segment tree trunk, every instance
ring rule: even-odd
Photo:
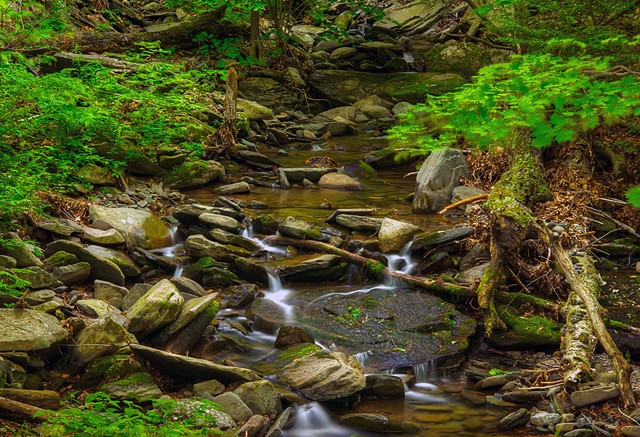
[[[263,49],[261,44],[259,40],[260,32],[260,24],[259,26],[260,14],[258,10],[252,10],[250,14],[250,55],[260,61],[263,59]]]
[[[237,73],[234,68],[230,68],[227,74],[227,78],[225,88],[225,96],[223,118],[223,123],[214,134],[209,135],[205,140],[204,155],[204,159],[216,159],[220,156],[228,156],[235,148],[237,132],[237,117],[236,108],[238,92]]]

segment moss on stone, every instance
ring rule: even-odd
[[[533,315],[525,317],[518,313],[514,308],[500,305],[497,305],[497,310],[501,318],[509,328],[513,330],[516,334],[531,338],[535,342],[542,340],[546,343],[560,343],[560,332],[563,326],[562,324],[553,321],[539,315]]]
[[[316,227],[311,227],[311,228],[303,230],[302,232],[303,236],[303,239],[320,240],[323,238],[322,233],[320,229]]]
[[[278,356],[278,360],[291,361],[309,355],[313,354],[322,350],[323,349],[315,344],[309,343],[302,343],[291,347],[281,352]]]

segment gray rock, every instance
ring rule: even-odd
[[[259,120],[272,119],[274,115],[273,110],[256,102],[239,98],[237,100],[237,110],[246,114],[249,120]]]
[[[339,423],[345,426],[362,430],[380,433],[415,433],[421,430],[420,424],[413,422],[384,416],[379,414],[369,413],[352,413],[340,417]]]
[[[248,258],[239,257],[234,260],[233,267],[238,276],[248,281],[259,283],[267,285],[269,281],[269,274],[262,263],[258,263]]]
[[[191,295],[200,296],[205,296],[209,293],[199,284],[195,281],[191,279],[184,277],[172,277],[170,280],[178,289],[182,294],[187,293]]]
[[[238,182],[236,183],[230,184],[222,186],[216,188],[215,192],[222,195],[237,194],[250,193],[251,189],[250,185],[246,182]]]
[[[231,286],[229,290],[230,294],[226,304],[227,308],[242,308],[246,307],[252,303],[259,294],[259,287],[255,284],[243,284],[239,285]]]
[[[233,392],[227,392],[213,398],[212,400],[220,405],[224,411],[232,417],[237,423],[241,422],[245,422],[250,419],[253,414],[251,410],[242,400],[238,395]]]
[[[122,309],[123,299],[129,294],[129,290],[127,288],[110,283],[106,281],[98,280],[94,280],[94,298],[101,300],[117,308]]]
[[[39,311],[23,309],[14,309],[0,308],[0,352],[15,351],[27,351],[45,349],[53,344],[63,340],[68,337],[68,332],[60,326],[58,319],[51,315]]]
[[[409,111],[411,106],[412,106],[410,103],[406,102],[399,102],[393,106],[392,110],[393,114],[397,116],[405,113]]]
[[[111,261],[119,267],[125,277],[135,277],[140,276],[141,272],[140,269],[130,257],[123,252],[96,245],[91,245],[86,247],[86,250],[97,257]]]
[[[328,189],[337,189],[351,191],[361,191],[363,188],[361,183],[355,179],[345,174],[337,173],[328,173],[323,175],[318,182],[318,187]]]
[[[103,230],[87,227],[83,227],[84,235],[84,239],[88,242],[94,244],[105,246],[115,246],[120,245],[125,243],[124,236],[117,230],[113,228],[107,230]]]
[[[194,225],[199,223],[198,217],[203,213],[208,212],[212,212],[216,210],[216,208],[212,206],[205,205],[199,204],[183,204],[185,205],[180,205],[175,208],[172,215],[178,220],[181,224],[189,226]]]
[[[81,226],[74,222],[68,219],[50,219],[37,224],[38,228],[46,230],[58,235],[66,237],[70,237],[75,233],[82,233],[83,231]]]
[[[74,347],[68,348],[58,368],[70,373],[75,373],[79,371],[98,357],[115,353],[121,347],[125,346],[136,341],[123,327],[109,316],[105,316],[98,319],[80,331],[74,338]]]
[[[411,240],[412,236],[421,229],[412,224],[387,218],[383,218],[378,234],[378,240],[381,253],[398,252]]]
[[[9,269],[15,268],[17,264],[17,262],[15,258],[5,255],[0,255],[0,267],[3,267]]]
[[[169,170],[175,167],[182,165],[186,160],[185,155],[181,154],[175,155],[164,155],[160,156],[158,162],[160,167],[166,170]]]
[[[189,255],[197,258],[210,257],[218,261],[232,261],[239,255],[235,255],[229,250],[228,246],[212,241],[200,234],[188,236],[185,242],[185,247]]]
[[[87,280],[91,273],[91,267],[89,263],[85,262],[81,262],[73,264],[55,267],[52,272],[53,276],[65,285],[72,285],[84,283]]]
[[[209,317],[209,323],[213,320],[218,310],[218,304],[216,301],[218,294],[214,293],[204,296],[195,298],[190,300],[185,303],[176,319],[163,329],[161,335],[168,338],[174,335],[179,331],[183,329],[197,317],[201,313],[206,311]]]
[[[265,434],[268,428],[270,423],[269,419],[261,415],[253,415],[238,431],[238,437],[259,437]]]
[[[155,383],[152,377],[148,373],[138,372],[130,375],[126,378],[108,382],[100,387],[100,390],[104,392],[113,398],[131,400],[138,403],[152,399],[161,397],[163,393]]]
[[[540,427],[548,428],[549,426],[559,424],[562,418],[560,414],[555,413],[551,413],[540,411],[535,413],[530,416],[530,421],[533,426]]]
[[[332,61],[340,61],[349,58],[357,53],[357,49],[350,47],[339,47],[334,50],[331,54],[329,59]]]
[[[278,225],[278,232],[286,236],[290,236],[303,239],[322,240],[326,238],[324,238],[320,229],[302,220],[290,216]]]
[[[124,285],[124,275],[116,263],[93,254],[79,244],[71,241],[62,240],[58,240],[48,244],[45,255],[51,255],[57,252],[62,251],[70,253],[78,257],[80,261],[88,262],[91,266],[91,273],[89,280],[101,279],[105,281],[111,282],[117,285]]]
[[[247,250],[252,252],[260,250],[262,248],[259,244],[252,240],[221,229],[212,229],[209,233],[209,237],[216,241],[223,244],[228,244],[236,246]]]
[[[331,168],[325,167],[315,168],[304,167],[300,168],[280,168],[279,171],[283,173],[286,177],[289,182],[302,182],[305,178],[312,182],[317,183],[323,175],[332,172],[337,172],[337,168]]]
[[[447,244],[468,237],[473,231],[473,226],[462,226],[462,227],[447,229],[447,230],[424,233],[418,234],[414,237],[411,249],[412,251],[423,250],[428,248]]]
[[[32,266],[42,266],[43,264],[41,260],[35,255],[36,248],[32,244],[24,243],[17,233],[13,232],[4,233],[4,240],[2,244],[0,244],[0,254],[11,257],[16,260],[16,268],[22,268]]]
[[[317,353],[306,355],[283,367],[277,371],[276,376],[278,380],[285,383],[295,390],[299,390],[304,396],[317,401],[327,401],[346,397],[363,389],[366,384],[364,373],[360,364],[354,356],[339,352],[322,351]]]
[[[277,270],[280,277],[285,278],[291,282],[323,282],[337,280],[347,272],[348,264],[342,258],[336,255],[311,255],[306,256],[291,258],[278,263]]]
[[[57,267],[69,265],[78,263],[78,257],[72,254],[63,251],[59,251],[46,258],[43,262],[43,267],[49,271],[53,271]]]
[[[38,266],[31,266],[27,268],[17,269],[10,270],[16,277],[29,282],[28,288],[35,290],[47,288],[54,288],[64,284],[53,275],[43,268]],[[1,267],[0,270],[4,270]]]
[[[143,338],[158,329],[174,321],[180,312],[184,304],[184,299],[176,287],[168,279],[163,279],[156,284],[130,308],[127,315],[129,319],[128,330],[140,338]]]
[[[224,383],[228,383],[240,381],[254,381],[261,378],[251,370],[239,367],[227,366],[214,363],[208,360],[194,358],[162,351],[152,348],[140,345],[131,345],[131,348],[137,356],[150,362],[153,367],[168,374],[192,381],[196,381],[206,379],[216,379]]]
[[[572,431],[570,431],[564,434],[564,437],[592,437],[594,436],[594,432],[590,429],[575,429]]]
[[[233,218],[218,214],[213,213],[205,212],[198,217],[198,221],[209,228],[217,228],[229,231],[230,232],[239,233],[242,228],[241,224]]]
[[[382,106],[378,105],[365,105],[360,108],[360,111],[368,117],[372,119],[391,118],[393,117],[393,113],[386,108]]]
[[[473,284],[482,277],[488,268],[490,263],[487,262],[482,264],[472,267],[460,272],[460,273],[456,278],[457,281],[463,284]]]
[[[127,318],[121,313],[119,309],[99,299],[83,299],[76,302],[76,307],[88,315],[97,318],[109,316],[117,323],[123,326],[127,324]]]
[[[424,153],[418,153],[415,151],[410,149],[390,148],[386,148],[380,150],[374,151],[367,154],[364,159],[365,163],[376,169],[392,168],[415,163],[424,156]]]
[[[256,299],[246,313],[246,317],[251,319],[254,324],[254,328],[268,333],[275,334],[279,328],[287,324],[288,320],[287,316],[283,307],[271,300],[265,299]]]
[[[193,385],[193,392],[196,396],[203,397],[206,395],[211,398],[215,396],[219,395],[224,392],[225,388],[224,384],[214,379],[210,380],[199,382]]]
[[[123,300],[122,305],[122,310],[127,310],[141,297],[153,286],[150,284],[137,283],[130,289],[128,293]]]
[[[94,222],[99,221],[105,222],[115,229],[123,235],[129,247],[133,247],[139,245],[146,249],[152,249],[166,246],[170,244],[170,233],[167,227],[148,211],[132,208],[113,208],[96,205],[92,205],[89,209],[89,215]],[[139,244],[144,238],[136,237],[136,233],[140,230],[148,230],[148,236],[146,244]]]
[[[276,391],[271,381],[265,380],[246,382],[236,389],[233,392],[249,407],[253,414],[264,415],[268,415],[274,417],[282,411],[282,407]]]
[[[461,41],[450,40],[443,44],[438,44],[428,51],[424,56],[425,67],[427,71],[446,73],[454,72],[466,77],[470,77],[478,72],[480,68],[490,64],[506,62],[508,58],[508,54],[504,51],[496,49],[485,48],[481,47],[477,44]]]
[[[383,222],[383,218],[376,218],[372,217],[349,214],[339,214],[335,219],[336,223],[348,229],[359,231],[369,231],[373,232],[378,231]]]
[[[363,392],[364,395],[368,395],[380,398],[400,398],[404,397],[404,383],[402,379],[394,375],[372,374],[366,376],[366,386]]]
[[[555,425],[554,430],[553,428],[554,433],[558,433],[563,434],[568,432],[574,430],[575,426],[575,423],[559,423]],[[640,435],[637,436],[640,437]]]
[[[497,428],[502,431],[511,430],[518,427],[526,425],[528,421],[531,414],[530,411],[525,408],[521,408],[516,411],[509,414],[499,421]]]
[[[292,411],[292,407],[289,407],[283,411],[276,419],[271,426],[265,435],[265,437],[278,437],[283,429],[287,424]]]
[[[343,106],[330,109],[322,112],[313,117],[312,121],[321,123],[335,121],[343,119],[344,120],[353,121],[356,113],[355,107],[348,105],[350,106]]]
[[[173,189],[179,189],[192,188],[206,185],[213,182],[224,179],[226,175],[224,167],[219,163],[215,161],[188,161],[181,165],[173,168],[165,177],[164,181],[166,186]]]
[[[613,399],[620,395],[620,388],[613,386],[599,386],[594,388],[586,390],[575,391],[570,395],[571,401],[574,407],[579,408]]]
[[[416,179],[416,190],[413,202],[413,211],[417,213],[433,213],[437,212],[449,204],[452,194],[453,188],[459,185],[460,176],[470,177],[467,163],[465,157],[459,150],[448,148],[444,148],[433,152],[422,165]]]
[[[516,372],[511,372],[504,374],[492,376],[487,377],[477,382],[474,387],[475,390],[480,390],[492,387],[501,387],[507,383],[516,379],[523,373],[516,370]]]

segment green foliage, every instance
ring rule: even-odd
[[[640,186],[636,186],[628,191],[626,194],[627,199],[628,203],[637,208],[640,208]]]
[[[6,46],[11,47],[15,44],[36,43],[49,38],[56,34],[70,30],[70,26],[68,22],[69,12],[67,3],[63,0],[50,0],[46,2],[31,0],[25,0],[17,2],[5,0],[0,0],[0,29],[4,29],[0,34],[0,46]]]
[[[250,56],[244,56],[240,48],[242,42],[237,38],[229,38],[219,39],[205,32],[202,32],[194,38],[194,42],[199,44],[199,53],[205,55],[213,55],[220,58],[217,63],[217,67],[221,68],[225,68],[229,65],[230,61],[236,61],[240,66],[266,65],[263,59],[262,61]]]
[[[115,146],[128,154],[124,159],[147,154],[154,160],[157,147],[183,145],[185,154],[200,154],[201,148],[193,144],[201,142],[202,138],[190,128],[195,123],[191,114],[207,113],[210,102],[202,97],[212,89],[211,84],[222,71],[216,70],[185,70],[184,66],[158,62],[146,62],[135,72],[116,74],[99,64],[85,64],[53,74],[37,77],[30,72],[25,61],[21,56],[11,52],[0,52],[0,165],[4,171],[0,174],[0,204],[4,205],[0,219],[0,227],[4,227],[25,212],[42,214],[43,204],[35,194],[38,190],[71,191],[78,184],[85,183],[77,173],[83,165],[93,163],[105,166],[115,175],[122,174],[126,165],[122,157],[111,159],[99,156],[94,146],[101,143]],[[155,43],[143,46],[141,56],[150,57],[166,56],[167,52]]]
[[[489,371],[489,375],[494,376],[502,375],[510,373],[508,371],[504,371],[498,368],[493,368]]]
[[[614,81],[607,73],[609,66],[607,60],[585,56],[566,60],[548,55],[526,55],[514,57],[511,63],[494,64],[480,70],[474,81],[454,92],[440,97],[431,96],[425,104],[414,105],[411,111],[404,115],[404,123],[391,130],[391,138],[403,145],[410,144],[425,151],[454,144],[463,139],[481,147],[505,144],[516,128],[527,128],[532,131],[533,143],[535,147],[545,147],[555,142],[562,143],[572,140],[576,135],[589,131],[602,124],[609,125],[631,116],[640,115],[640,80],[632,75]]]
[[[220,409],[217,404],[203,399],[190,410],[189,417],[178,422],[174,421],[175,412],[183,410],[179,402],[172,400],[151,400],[152,409],[144,409],[131,401],[124,400],[120,401],[113,399],[105,393],[97,392],[86,396],[84,403],[76,408],[65,408],[58,411],[46,411],[51,417],[41,426],[41,436],[63,436],[96,437],[119,436],[141,437],[206,436],[217,435],[221,432],[215,428],[216,420],[206,412],[212,409]],[[44,413],[36,413],[36,417]]]

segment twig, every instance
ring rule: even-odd
[[[456,208],[456,207],[468,204],[479,200],[483,200],[487,198],[489,194],[480,194],[482,195],[473,196],[469,198],[461,200],[447,206],[437,213],[441,215],[452,209]]]

